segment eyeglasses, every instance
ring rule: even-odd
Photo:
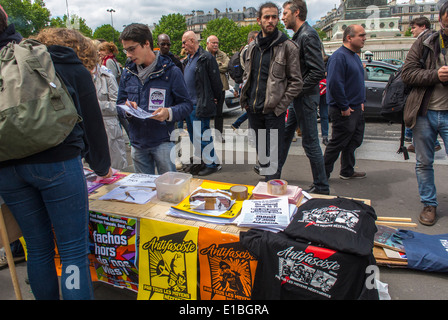
[[[124,54],[131,53],[132,53],[136,50],[135,49],[140,45],[138,44],[127,48],[125,48],[122,50]]]

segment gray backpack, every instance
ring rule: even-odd
[[[62,81],[56,72],[50,55],[46,46],[35,40],[25,39],[18,44],[10,43],[0,51],[0,162],[12,159],[20,159],[48,149],[61,143],[70,133],[80,118],[71,97]]]

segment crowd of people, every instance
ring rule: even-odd
[[[110,177],[115,169],[121,170],[128,166],[124,133],[129,137],[132,163],[137,173],[158,174],[176,170],[173,154],[176,149],[171,133],[185,123],[195,155],[180,169],[203,177],[221,170],[221,162],[214,150],[214,138],[224,142],[222,113],[225,91],[229,89],[228,74],[229,57],[219,49],[219,38],[213,35],[207,38],[206,49],[201,46],[194,32],[188,31],[183,34],[181,45],[187,57],[180,59],[170,52],[171,38],[164,33],[156,39],[159,50],[154,50],[154,39],[147,24],[133,23],[125,27],[119,39],[128,60],[123,68],[116,59],[118,50],[115,44],[104,41],[92,41],[74,29],[50,28],[41,31],[35,38],[47,46],[57,72],[66,86],[83,121],[76,124],[71,134],[59,145],[29,157],[0,162],[0,195],[17,220],[27,244],[29,281],[36,299],[58,299],[60,295],[54,261],[55,236],[62,262],[62,295],[64,299],[91,299],[93,295],[88,265],[88,197],[83,168],[85,162],[100,177]],[[361,25],[350,25],[344,30],[342,46],[328,58],[317,32],[307,23],[307,7],[304,0],[288,0],[279,8],[274,2],[266,2],[259,7],[257,21],[262,30],[248,35],[248,43],[241,52],[241,62],[245,77],[238,90],[244,117],[232,125],[235,130],[246,118],[255,135],[258,160],[257,171],[267,181],[280,178],[297,128],[302,134],[302,145],[310,164],[313,180],[307,192],[330,195],[329,179],[336,161],[340,158],[341,166],[339,177],[344,180],[366,178],[366,172],[355,171],[355,152],[363,142],[365,124],[363,112],[365,99],[364,68],[359,55],[366,41],[366,32]],[[441,31],[428,33],[425,37],[419,37],[411,48],[403,68],[403,80],[413,86],[404,115],[407,127],[412,129],[417,162],[416,172],[421,200],[424,206],[418,220],[424,225],[435,224],[437,203],[433,166],[436,135],[448,142],[448,72],[446,46],[448,42],[448,2],[440,10]],[[22,37],[7,20],[7,13],[0,9],[0,46],[21,42]],[[64,284],[74,265],[81,279],[79,289],[67,288]],[[125,105],[152,113],[151,119],[143,119],[133,116],[117,105]],[[419,63],[424,46],[429,46],[434,54],[430,55],[423,68]],[[291,40],[277,28],[280,20],[294,33]],[[321,115],[323,152],[319,141],[318,126],[318,111]],[[215,137],[205,134],[213,125],[216,130]],[[332,120],[332,136],[328,135],[328,117]]]

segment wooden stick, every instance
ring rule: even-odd
[[[8,264],[12,280],[15,293],[18,300],[22,300],[22,296],[20,288],[16,271],[15,265],[12,254],[5,222],[2,210],[0,209],[0,231],[4,247],[6,254]]]
[[[415,223],[401,222],[383,221],[376,221],[376,224],[379,225],[397,226],[406,227],[417,227],[417,224]]]
[[[410,218],[393,217],[382,217],[378,216],[377,219],[377,221],[388,221],[405,222],[412,222],[412,219]]]

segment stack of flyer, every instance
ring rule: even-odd
[[[275,198],[280,197],[277,195],[273,195],[268,193],[267,188],[267,183],[265,182],[259,182],[255,187],[253,190],[253,199],[264,199]],[[282,195],[287,197],[290,204],[297,204],[303,197],[302,190],[300,187],[296,186],[288,185],[286,194]]]
[[[265,230],[274,232],[278,232],[284,230],[289,225],[291,218],[295,213],[297,209],[296,205],[290,204],[288,202],[288,197],[284,196],[281,196],[276,198],[253,200],[244,200],[240,216],[235,221],[239,227],[246,227]]]

